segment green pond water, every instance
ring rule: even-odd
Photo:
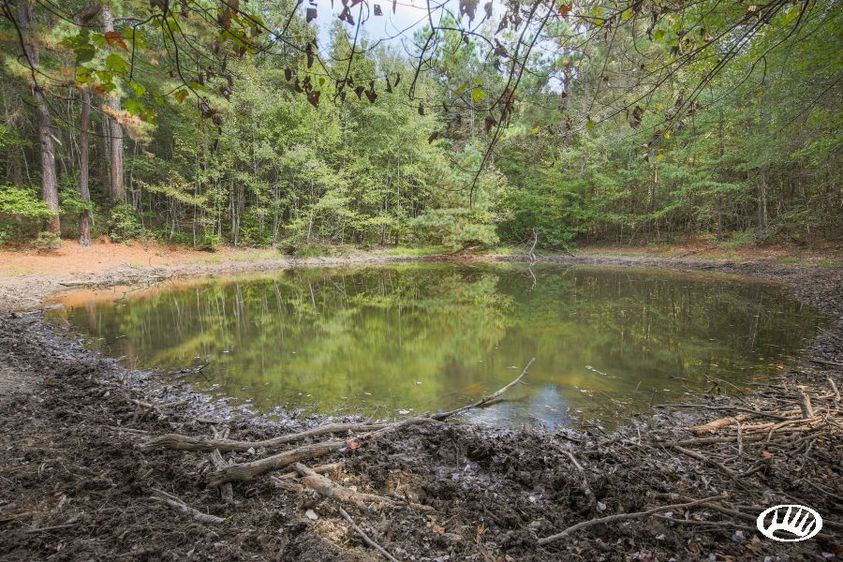
[[[119,299],[94,297],[56,311],[56,318],[88,336],[91,345],[135,368],[159,368],[166,372],[207,363],[202,373],[185,379],[200,390],[248,404],[261,413],[280,408],[308,413],[352,414],[389,417],[454,408],[492,392],[513,379],[532,356],[536,359],[523,384],[510,391],[508,401],[469,415],[475,422],[508,425],[563,425],[597,423],[610,428],[653,403],[676,402],[717,382],[725,392],[782,369],[815,333],[819,320],[815,311],[793,300],[783,288],[719,275],[685,274],[623,268],[504,265],[469,266],[441,264],[287,270],[269,275],[201,281]]]

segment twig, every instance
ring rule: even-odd
[[[225,519],[200,511],[188,505],[180,499],[173,495],[158,489],[152,489],[158,496],[151,496],[150,500],[161,502],[182,512],[190,516],[195,520],[206,523],[223,523]]]
[[[211,452],[210,461],[216,470],[222,470],[228,467],[229,465],[223,458],[219,450],[217,448]],[[230,482],[226,482],[219,487],[221,496],[224,501],[229,502],[233,500],[233,489]]]
[[[374,548],[388,560],[392,562],[399,562],[398,560],[372,539],[359,527],[345,510],[341,507],[338,508],[341,514],[346,520],[357,534],[369,545]]]
[[[835,401],[840,401],[841,399],[841,395],[834,381],[831,377],[827,377],[828,382],[830,386],[832,389]]]
[[[725,466],[725,465],[694,451],[689,450],[675,444],[672,448],[686,455],[696,459],[704,463],[706,463],[719,468],[725,472],[731,477],[736,479],[738,475],[735,471]]]
[[[721,494],[685,503],[666,505],[657,507],[644,511],[639,512],[615,514],[578,523],[560,532],[538,540],[538,544],[543,546],[565,537],[576,531],[601,524],[617,521],[634,519],[647,517],[660,512],[676,510],[695,506],[708,503],[722,498]]]
[[[562,449],[562,452],[570,459],[572,463],[580,473],[582,477],[581,484],[583,491],[589,499],[593,506],[595,505],[597,500],[589,485],[586,472],[582,465],[578,462],[573,453],[566,449]]]
[[[808,419],[813,418],[814,414],[813,408],[810,397],[804,390],[805,389],[800,388],[798,392],[800,397],[800,407],[803,419]]]
[[[376,430],[384,427],[388,424],[380,423],[335,423],[321,426],[309,430],[258,441],[247,441],[224,439],[212,439],[174,434],[167,434],[156,437],[140,445],[141,449],[166,448],[181,450],[208,451],[218,450],[222,452],[244,452],[250,449],[264,449],[271,451],[279,448],[284,445],[316,436],[352,432],[363,432]]]

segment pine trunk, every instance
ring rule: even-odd
[[[36,76],[35,69],[39,63],[39,52],[31,30],[33,15],[32,3],[28,0],[23,0],[18,3],[18,22],[24,45],[24,55],[32,70],[32,81],[31,90],[35,103],[38,120],[38,129],[42,169],[41,181],[42,187],[42,197],[49,208],[54,214],[49,222],[49,231],[55,234],[60,234],[60,226],[56,166],[54,143],[51,128],[51,120],[43,89],[38,83]]]
[[[122,127],[115,117],[121,110],[120,94],[115,92],[110,94],[106,102],[111,114],[108,116],[109,134],[111,140],[110,147],[111,177],[111,195],[114,202],[126,201],[126,192],[124,180],[123,152],[124,148]],[[114,32],[113,14],[108,6],[103,6],[102,13],[105,33]]]

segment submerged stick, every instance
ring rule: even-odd
[[[432,418],[440,421],[448,418],[468,410],[482,407],[499,398],[513,386],[519,383],[527,373],[529,369],[536,359],[533,356],[527,363],[517,378],[495,392],[471,404],[446,412],[433,415]]]

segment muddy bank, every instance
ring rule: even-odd
[[[744,396],[712,395],[699,397],[700,408],[668,407],[639,418],[617,433],[508,431],[437,421],[405,427],[377,439],[358,438],[322,457],[305,460],[308,466],[340,463],[325,475],[339,486],[391,499],[389,504],[360,505],[323,497],[296,478],[274,478],[269,474],[231,484],[232,497],[208,483],[218,471],[208,453],[157,448],[141,449],[141,445],[164,433],[254,441],[297,432],[324,423],[325,419],[287,419],[277,423],[246,416],[177,387],[162,386],[151,374],[124,370],[113,361],[95,356],[45,322],[39,313],[4,313],[0,321],[0,376],[26,382],[0,393],[0,416],[4,429],[0,451],[0,555],[9,559],[166,559],[379,560],[382,555],[362,539],[339,510],[343,508],[361,530],[398,560],[759,560],[831,559],[842,554],[843,496],[840,403],[828,379],[843,389],[843,274],[842,270],[766,264],[588,257],[577,262],[718,270],[770,278],[792,285],[796,296],[837,319],[813,341],[802,360],[779,378]],[[783,546],[754,532],[756,514],[779,502],[811,505],[826,518],[823,533],[808,541]],[[155,282],[155,276],[187,276],[278,267],[276,262],[190,266],[103,274],[61,281],[85,286]],[[275,453],[259,446],[249,450],[222,453],[223,461],[244,465]],[[741,422],[701,433],[687,428],[715,419],[743,417]],[[552,541],[545,540],[576,524],[622,514],[628,517],[588,526]],[[811,396],[813,416],[801,417],[801,391]],[[207,517],[202,517],[163,501],[167,493]],[[67,287],[46,282],[35,299]],[[667,505],[682,505],[644,516],[628,515]],[[292,444],[283,450],[324,441],[323,435]]]

